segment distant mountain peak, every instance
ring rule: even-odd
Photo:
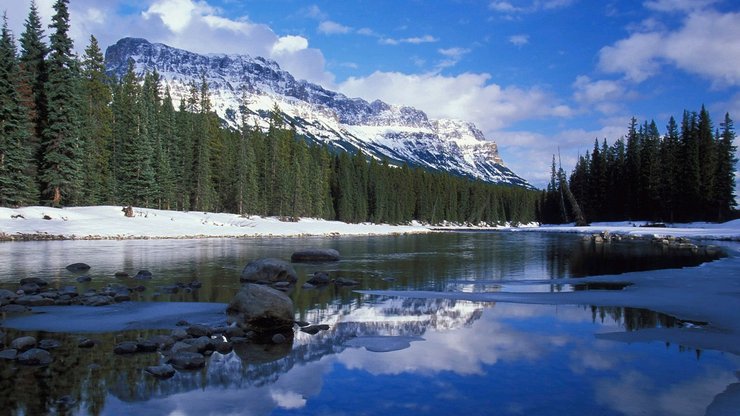
[[[274,61],[260,57],[252,57],[247,55],[199,54],[138,38],[124,38],[107,48],[105,56],[107,73],[120,78],[127,69],[129,60],[133,60],[137,74],[156,70],[168,86],[176,107],[187,94],[192,81],[199,83],[203,74],[209,84],[213,106],[218,115],[233,127],[237,126],[238,114],[242,99],[246,95],[247,105],[259,127],[267,128],[270,112],[276,105],[299,134],[334,148],[353,152],[359,150],[377,159],[387,159],[392,163],[406,163],[435,171],[441,171],[494,183],[508,184],[532,188],[528,183],[505,166],[498,152],[496,143],[488,140],[474,124],[466,121],[445,119],[430,119],[423,111],[407,106],[392,105],[379,100],[369,102],[360,98],[351,98],[303,80],[297,80]]]

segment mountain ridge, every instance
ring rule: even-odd
[[[136,74],[157,71],[170,90],[175,106],[188,94],[191,82],[199,83],[203,75],[208,83],[214,111],[232,127],[238,127],[239,109],[245,104],[257,125],[264,129],[268,128],[270,111],[277,105],[284,117],[301,135],[334,148],[352,152],[361,151],[378,159],[386,159],[395,164],[405,163],[435,171],[441,171],[488,182],[533,188],[530,184],[504,165],[495,142],[487,140],[481,131],[471,122],[446,119],[431,119],[422,111],[412,107],[393,105],[377,100],[369,102],[361,98],[351,98],[304,80],[297,80],[274,61],[249,55],[199,54],[138,38],[124,38],[107,48],[105,54],[106,70],[109,75],[120,78],[128,68],[129,59],[133,60]]]

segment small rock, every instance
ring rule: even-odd
[[[278,334],[274,334],[271,338],[271,341],[275,344],[281,344],[285,343],[287,339],[286,338],[283,334],[279,333],[276,333]]]
[[[71,297],[75,297],[79,295],[76,286],[63,286],[63,287],[59,289],[58,293],[60,296],[67,295]]]
[[[28,278],[24,278],[20,280],[20,284],[22,285],[29,284],[35,284],[39,286],[40,287],[44,287],[49,285],[48,281],[44,279],[36,277],[32,277]]]
[[[176,326],[190,326],[190,323],[188,321],[184,320],[179,320],[176,324]]]
[[[314,289],[318,286],[316,286],[310,283],[305,283],[301,286],[303,290],[304,289]]]
[[[305,321],[298,321],[294,322],[300,327],[306,327],[310,325],[310,323]]]
[[[335,280],[335,284],[341,286],[353,286],[358,285],[360,284],[356,281],[352,279],[340,277],[341,278],[339,278]]]
[[[138,346],[136,342],[130,341],[125,341],[118,344],[114,347],[114,354],[130,354],[138,352]]]
[[[311,325],[304,327],[300,329],[301,331],[309,334],[314,335],[323,330],[327,330],[330,328],[329,325],[325,324],[321,324],[317,325]]]
[[[167,363],[168,363],[179,369],[196,369],[204,367],[205,363],[205,358],[202,354],[195,352],[184,351],[180,351],[172,355],[167,358]]]
[[[168,379],[172,377],[176,374],[176,370],[172,365],[166,364],[162,364],[162,365],[146,367],[145,372],[157,378],[162,379]]]
[[[212,335],[212,330],[208,327],[204,325],[199,325],[195,324],[197,325],[192,325],[188,327],[186,331],[188,335],[196,338],[206,336],[206,337]]]
[[[293,282],[297,281],[297,275],[294,268],[288,263],[282,260],[271,258],[262,258],[248,263],[243,270],[240,277],[240,282],[257,282],[270,284],[282,281]]]
[[[243,329],[237,326],[231,326],[226,329],[225,334],[228,338],[237,337],[243,337],[247,334],[246,333]]]
[[[5,299],[12,300],[16,299],[18,295],[16,293],[6,289],[0,289],[0,299]]]
[[[0,360],[14,360],[17,358],[18,352],[16,349],[6,349],[1,351],[0,352]]]
[[[150,271],[146,270],[140,270],[134,277],[134,279],[141,280],[151,280],[152,278],[152,274]]]
[[[272,285],[275,288],[280,290],[285,289],[286,289],[291,286],[291,282],[288,282],[285,281],[281,282],[277,282]]]
[[[120,271],[119,272],[115,272],[114,277],[119,278],[128,278],[130,277],[128,273]]]
[[[130,290],[137,292],[142,292],[146,290],[146,287],[142,285],[138,285],[134,287]]]
[[[17,356],[16,361],[21,364],[28,365],[36,365],[43,366],[51,364],[53,360],[51,354],[47,351],[42,349],[36,348],[32,348],[22,353]]]
[[[198,338],[189,340],[185,340],[186,343],[189,343],[197,348],[197,352],[201,353],[205,353],[207,351],[212,351],[215,349],[215,345],[214,340],[207,336],[203,336]]]
[[[80,338],[78,342],[78,347],[81,348],[91,348],[95,346],[95,341],[91,339],[87,338]]]
[[[170,349],[170,354],[174,354],[182,351],[193,352],[198,352],[198,348],[197,346],[190,343],[187,343],[183,341],[178,341],[174,343]]]
[[[155,352],[159,349],[160,345],[160,344],[149,339],[145,339],[147,340],[142,340],[137,342],[137,352]]]
[[[41,340],[38,344],[38,348],[40,348],[46,350],[50,350],[58,348],[61,346],[61,342],[57,340],[51,339],[43,339],[45,340]]]
[[[293,253],[291,257],[291,262],[295,263],[302,262],[334,262],[340,260],[340,255],[338,251],[334,249],[309,249],[305,250],[301,250]]]
[[[244,344],[249,342],[250,340],[250,338],[242,336],[236,336],[229,339],[232,344]]]
[[[227,354],[233,350],[233,345],[231,342],[227,341],[219,341],[215,343],[214,347],[215,351],[219,352],[221,354]]]
[[[83,272],[88,270],[91,268],[88,264],[82,263],[74,263],[67,266],[66,267],[67,270],[73,272]]]
[[[155,335],[148,338],[147,342],[155,343],[159,349],[169,349],[176,341],[172,336],[164,335]]]
[[[131,299],[129,293],[125,293],[119,292],[114,295],[113,298],[115,302],[121,302],[130,301]]]
[[[325,272],[314,272],[313,276],[307,281],[307,282],[313,285],[320,285],[327,284],[331,282],[329,274]]]
[[[189,336],[185,329],[177,328],[179,329],[174,329],[171,333],[171,337],[172,335],[173,339],[177,341],[185,339],[190,337]]]
[[[8,315],[13,314],[20,314],[25,313],[30,311],[32,310],[28,307],[23,305],[13,304],[8,304],[10,305],[5,305],[1,307],[0,308],[0,313],[3,313]]]
[[[189,283],[189,287],[193,289],[197,289],[202,287],[202,283],[199,281],[196,280]]]
[[[19,352],[23,352],[29,350],[37,346],[37,341],[34,337],[28,336],[24,336],[15,339],[12,341],[10,347],[19,351]]]
[[[76,278],[76,281],[80,283],[89,282],[92,280],[90,276],[86,275],[82,276],[80,276]]]
[[[19,290],[20,290],[29,295],[36,294],[40,291],[40,286],[34,283],[27,283],[22,285],[21,286]]]
[[[88,306],[104,306],[112,304],[115,302],[113,297],[105,295],[95,295],[91,296],[87,296],[82,299],[81,303]]]

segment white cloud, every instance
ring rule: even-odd
[[[279,38],[277,42],[273,45],[272,50],[272,56],[278,55],[289,54],[304,50],[308,48],[308,41],[306,38],[299,36],[288,35]]]
[[[447,57],[452,58],[458,59],[462,57],[464,55],[470,52],[470,49],[457,47],[452,47],[454,48],[438,49],[439,53]]]
[[[521,46],[525,45],[529,43],[529,36],[527,35],[513,35],[508,38],[508,41],[516,46]]]
[[[622,80],[593,80],[587,76],[582,75],[577,77],[573,85],[574,92],[573,97],[575,101],[588,108],[593,108],[605,114],[612,114],[624,109],[624,104],[626,100],[630,100],[636,98],[636,94],[629,91]]]
[[[384,38],[380,39],[380,44],[391,45],[397,45],[405,43],[411,44],[434,43],[439,41],[439,39],[431,35],[424,35],[417,37],[411,37],[399,39],[389,38]]]
[[[557,101],[548,93],[538,88],[523,89],[516,87],[504,87],[490,82],[490,74],[465,73],[454,76],[445,76],[431,73],[425,74],[406,74],[395,72],[377,72],[364,78],[352,77],[339,85],[339,90],[349,96],[359,96],[370,100],[379,99],[390,103],[406,105],[421,109],[434,118],[453,118],[473,121],[484,130],[502,128],[516,121],[530,118],[559,117],[566,117],[571,114],[571,110]]]
[[[346,34],[352,32],[352,28],[330,20],[325,20],[320,23],[318,27],[318,32],[325,34]]]
[[[717,3],[717,0],[651,0],[645,2],[644,6],[649,9],[664,12],[683,12],[704,9],[711,5]]]
[[[196,3],[191,0],[160,0],[151,5],[142,15],[147,20],[156,16],[171,30],[176,33],[182,32],[190,23],[194,15],[204,15],[213,13],[214,10],[206,4],[202,3]]]
[[[496,0],[489,4],[490,9],[496,12],[507,14],[514,14],[533,13],[544,10],[552,10],[567,7],[574,3],[576,0],[536,0],[528,2],[523,5],[516,5],[511,3],[513,2]],[[521,0],[515,3],[522,3]]]
[[[673,31],[660,30],[636,33],[625,39],[619,40],[614,45],[603,47],[599,53],[599,69],[611,73],[622,73],[626,79],[639,83],[658,74],[664,65],[669,64],[688,72],[709,79],[715,87],[740,85],[740,13],[720,13],[716,11],[696,11],[687,15],[681,27]]]

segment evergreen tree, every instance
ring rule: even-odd
[[[112,98],[112,93],[110,87],[110,81],[105,73],[105,67],[104,58],[96,38],[91,36],[89,46],[86,48],[82,63],[82,106],[80,135],[82,144],[84,148],[83,157],[83,179],[84,185],[82,195],[82,203],[94,205],[113,202],[113,183],[111,161],[111,156],[113,133],[113,114],[110,106]]]
[[[22,75],[20,82],[22,99],[27,110],[31,126],[29,130],[29,138],[35,160],[35,165],[40,167],[42,159],[40,143],[48,119],[47,108],[47,99],[45,91],[48,74],[46,59],[48,49],[43,41],[44,33],[35,0],[32,0],[28,17],[25,22],[24,31],[21,35],[20,42],[21,49],[20,60]]]
[[[16,206],[32,204],[36,199],[36,192],[33,180],[32,159],[32,145],[29,141],[29,133],[26,108],[22,104],[18,89],[20,74],[14,40],[8,28],[7,19],[3,16],[2,33],[0,39],[0,206]]]
[[[43,158],[39,171],[40,179],[43,185],[42,192],[47,201],[54,206],[65,204],[73,204],[78,200],[81,186],[81,154],[82,150],[79,133],[79,106],[78,66],[72,52],[73,44],[68,34],[69,26],[68,0],[57,0],[54,5],[55,14],[49,27],[54,30],[50,38],[50,53],[48,63],[48,80],[45,86],[47,101],[48,120],[43,132],[41,147]]]
[[[715,191],[714,209],[716,210],[716,221],[724,221],[730,218],[730,214],[736,205],[734,192],[735,184],[735,167],[737,160],[735,156],[736,148],[734,144],[735,134],[733,122],[728,113],[726,113],[722,124],[721,122],[722,131],[717,144],[715,181],[714,183]]]

